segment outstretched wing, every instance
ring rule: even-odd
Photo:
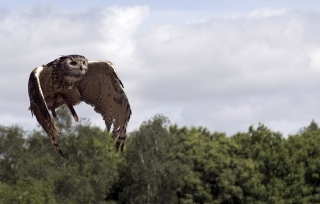
[[[30,101],[30,107],[31,113],[35,115],[37,120],[48,135],[49,136],[54,147],[63,158],[65,158],[65,157],[58,144],[56,140],[55,135],[57,135],[61,134],[58,127],[57,126],[51,116],[48,110],[43,94],[40,82],[40,75],[43,71],[43,67],[38,67],[34,69],[30,75],[28,85],[28,89]]]
[[[124,144],[126,137],[126,130],[129,119],[132,112],[126,95],[124,92],[122,83],[119,78],[111,62],[107,61],[88,61],[88,70],[84,77],[78,86],[79,91],[81,96],[81,100],[93,106],[95,111],[101,114],[105,122],[108,131],[110,131],[111,125],[113,124],[112,138],[117,138],[116,147],[117,151],[120,147],[121,152],[123,150]]]

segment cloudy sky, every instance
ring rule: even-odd
[[[105,59],[113,62],[123,83],[134,113],[129,123],[129,131],[137,129],[142,122],[158,113],[163,114],[180,126],[205,126],[211,131],[225,132],[230,135],[240,131],[246,131],[250,125],[265,124],[273,130],[282,132],[285,136],[294,133],[314,120],[320,123],[320,1],[275,0],[261,1],[245,0],[241,1],[235,0],[218,1],[210,0],[184,1],[104,1],[64,0],[52,1],[26,0],[22,1],[0,1],[0,125],[18,124],[28,130],[35,128],[37,123],[28,110],[29,104],[27,85],[29,74],[35,67],[50,62],[61,55],[80,54],[91,60]],[[102,117],[94,112],[91,106],[83,104],[75,107],[79,117],[90,118],[93,124],[103,127]]]

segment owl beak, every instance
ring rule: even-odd
[[[83,71],[83,68],[80,64],[80,71]]]

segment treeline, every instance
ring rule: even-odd
[[[48,203],[52,204],[59,203],[103,203],[162,204],[179,203],[183,204],[204,203],[256,203],[284,203],[320,203],[320,130],[316,122],[312,121],[310,125],[304,128],[297,134],[284,138],[281,133],[272,131],[262,124],[255,128],[250,126],[247,132],[241,132],[229,137],[222,133],[217,132],[211,133],[206,129],[201,127],[194,127],[190,128],[171,125],[166,117],[158,115],[143,123],[139,129],[129,134],[123,154],[115,152],[114,142],[109,134],[97,127],[92,126],[89,121],[82,119],[80,123],[73,123],[70,117],[65,109],[59,109],[58,114],[59,119],[57,122],[64,134],[58,141],[68,160],[63,160],[54,149],[45,133],[39,128],[30,133],[26,132],[19,126],[0,126],[0,203]]]

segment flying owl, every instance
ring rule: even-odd
[[[78,122],[79,119],[73,107],[83,101],[93,106],[95,111],[101,114],[109,132],[112,124],[113,125],[112,138],[117,138],[116,145],[116,149],[123,150],[124,144],[126,137],[126,128],[132,112],[126,95],[123,89],[124,87],[115,70],[112,63],[108,61],[88,61],[84,56],[78,55],[62,56],[47,64],[36,68],[32,71],[29,78],[28,87],[30,102],[30,108],[32,115],[35,115],[37,120],[48,135],[54,147],[64,159],[65,157],[59,146],[55,136],[62,134],[48,111],[51,111],[53,117],[56,117],[55,109],[63,105],[67,105],[73,116],[74,120]]]

